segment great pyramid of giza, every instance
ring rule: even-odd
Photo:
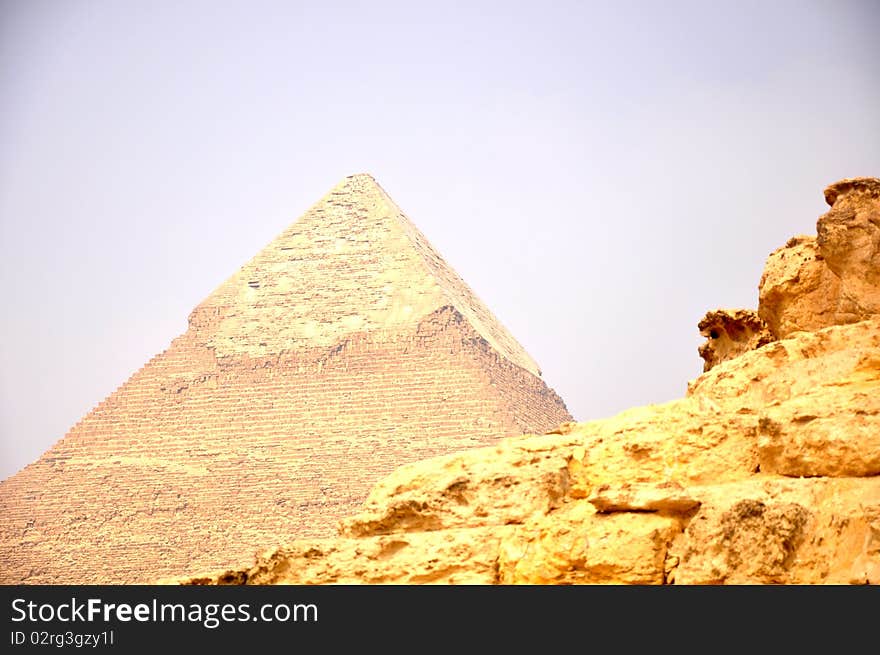
[[[225,567],[252,557],[256,550],[295,538],[333,535],[338,519],[355,511],[375,481],[403,463],[493,442],[506,435],[545,431],[571,418],[561,399],[541,381],[539,367],[368,174],[346,178],[193,310],[188,329],[80,421],[37,461],[0,484],[0,582],[7,584],[138,583]]]

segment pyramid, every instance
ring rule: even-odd
[[[7,584],[135,583],[223,568],[252,557],[256,551],[291,539],[333,535],[339,519],[355,512],[375,481],[403,463],[490,443],[506,435],[545,431],[571,418],[561,398],[543,383],[538,366],[368,174],[346,178],[193,310],[187,330],[80,421],[37,461],[0,484],[0,582]]]

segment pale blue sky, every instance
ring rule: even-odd
[[[347,174],[369,171],[541,365],[546,379],[580,420],[606,416],[630,406],[674,399],[701,370],[696,323],[708,308],[756,306],[758,281],[766,255],[796,233],[813,233],[827,183],[851,176],[880,174],[880,2],[348,2],[166,2],[0,0],[0,279],[4,288],[0,335],[0,479],[32,461],[186,327],[187,315],[198,302]]]

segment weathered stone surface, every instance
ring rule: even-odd
[[[546,514],[515,525],[446,529],[375,536],[302,541],[261,555],[251,567],[182,580],[185,584],[332,584],[336,583],[569,584],[734,584],[745,583],[848,584],[880,583],[880,477],[856,478],[785,479],[763,474],[739,482],[694,486],[687,491],[701,506],[684,514],[640,511],[601,514],[588,501],[571,499]]]
[[[791,239],[782,247],[770,254],[759,284],[758,314],[766,323],[770,331],[778,340],[798,331],[813,331],[833,325],[850,322],[853,317],[837,315],[840,296],[840,279],[833,273],[819,253],[815,237],[799,236]]]
[[[872,376],[872,366],[868,365],[880,348],[880,316],[847,326],[834,326],[811,333],[799,333],[727,362],[700,376],[688,384],[688,397],[719,408],[727,406],[740,410],[757,412],[771,403],[784,401],[806,393],[820,386],[835,385],[851,377],[862,379]]]
[[[540,379],[537,365],[369,175],[348,177],[203,301],[190,315],[189,329],[97,407],[36,462],[0,484],[0,583],[128,583],[233,566],[274,542],[332,535],[340,518],[356,512],[373,483],[403,463],[497,442],[499,437],[549,429],[571,418],[560,398]]]
[[[689,527],[688,546],[680,557],[678,566],[673,573],[675,581],[681,584],[707,584],[747,582],[788,582],[785,576],[790,568],[798,548],[805,538],[805,526],[812,516],[804,507],[795,503],[766,504],[755,500],[742,500],[714,516],[715,521],[703,521],[704,516],[698,516]]]
[[[880,562],[880,478],[788,480],[760,475],[751,480],[690,490],[701,498],[701,508],[669,549],[669,581],[678,584],[736,584],[740,583],[837,584],[879,582]]]
[[[698,325],[701,335],[707,338],[707,342],[700,346],[698,352],[704,360],[704,373],[720,363],[733,359],[746,352],[753,350],[773,341],[774,337],[764,322],[754,310],[738,309],[736,310],[715,310],[707,313]]]
[[[817,227],[819,251],[832,272],[840,278],[840,295],[837,313],[858,321],[880,312],[880,179],[863,177],[842,180],[829,186],[825,191],[825,199],[832,208],[818,220]]]
[[[509,536],[512,528],[495,527],[422,532],[352,539],[305,540],[261,554],[254,565],[246,570],[230,571],[187,580],[187,584],[375,584],[493,584],[498,582],[498,559],[501,540]]]
[[[783,338],[799,330],[814,331],[825,327],[864,320],[880,312],[880,197],[880,180],[873,178],[852,178],[830,185],[825,191],[825,198],[832,209],[818,219],[817,237],[803,236],[794,237],[783,247],[769,255],[759,286],[759,314],[776,338]]]
[[[723,411],[712,403],[694,399],[684,399],[663,404],[631,409],[608,419],[582,424],[578,432],[584,440],[573,450],[569,460],[571,494],[576,497],[589,497],[597,485],[612,482],[642,483],[675,482],[685,486],[713,481],[735,480],[750,476],[758,466],[757,443],[757,413],[750,410],[739,412]]]
[[[474,526],[522,524],[560,508],[564,498],[589,498],[598,484],[611,480],[631,483],[702,484],[708,481],[738,480],[751,476],[758,466],[757,440],[759,415],[756,411],[726,412],[698,399],[684,399],[664,404],[632,409],[609,419],[567,426],[564,434],[530,435],[502,440],[497,446],[469,450],[401,467],[373,487],[362,512],[341,522],[341,533],[347,537]]]
[[[365,502],[363,512],[341,522],[341,533],[348,536],[360,536],[422,530],[435,530],[469,526],[501,525],[521,523],[534,516],[542,515],[559,506],[569,489],[566,441],[573,447],[578,441],[561,436],[557,438],[525,437],[503,440],[496,446],[466,451],[403,466],[376,484]]]
[[[789,400],[769,406],[759,424],[758,454],[762,471],[791,476],[868,476],[880,474],[880,356],[863,359],[848,383],[835,387],[819,388]],[[855,377],[860,373],[866,376],[862,379]]]
[[[576,501],[567,504],[560,509],[525,525],[519,526],[502,540],[499,561],[499,584],[663,584],[665,575],[664,568],[668,546],[683,527],[677,518],[652,514],[617,513],[608,515],[598,514],[588,502]]]
[[[669,513],[686,513],[699,507],[700,501],[695,498],[676,482],[669,482],[649,484],[631,483],[624,482],[616,485],[604,484],[595,489],[588,499],[598,512],[605,513],[627,511],[653,511]]]

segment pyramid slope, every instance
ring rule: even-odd
[[[513,363],[534,374],[540,376],[541,372],[537,364],[512,335],[455,271],[445,261],[413,223],[379,185],[373,181],[381,192],[386,204],[403,226],[434,278],[440,285],[451,305],[460,311],[482,337],[486,339],[490,346]]]
[[[357,176],[334,189],[331,209],[322,201],[207,298],[190,316],[190,327],[77,424],[39,460],[0,484],[0,583],[98,583],[141,582],[227,566],[269,544],[300,537],[333,535],[338,519],[355,511],[375,481],[403,463],[496,441],[506,435],[547,430],[570,418],[562,400],[533,372],[516,363],[478,331],[460,300],[454,305],[446,281],[438,279],[372,181]],[[294,264],[296,275],[280,264]]]
[[[456,308],[500,355],[534,374],[541,375],[536,363],[444,260],[409,219],[370,175],[362,174],[347,177],[202,302],[191,315],[190,324],[200,329],[207,345],[216,349],[218,357],[245,353],[257,356],[298,348],[305,344],[332,347],[354,333],[414,326],[445,304]],[[272,334],[266,334],[265,323],[273,324]]]

